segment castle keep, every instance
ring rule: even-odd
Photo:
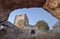
[[[26,25],[29,25],[29,21],[27,16],[25,15],[27,14],[23,14],[19,15],[16,15],[15,17],[14,24],[18,27],[22,27]]]

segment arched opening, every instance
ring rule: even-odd
[[[46,21],[48,24],[51,30],[52,28],[52,27],[58,20],[54,17],[48,12],[46,11],[42,8],[26,8],[28,9],[24,8],[22,9],[17,9],[11,12],[10,16],[8,20],[9,21],[13,23],[14,23],[14,19],[16,15],[25,14],[27,14],[27,16],[29,20],[29,24],[34,25],[35,25],[37,21],[42,20]]]
[[[27,2],[26,0],[17,1],[17,0],[10,0],[10,1],[7,1],[7,0],[2,0],[0,1],[0,8],[1,10],[0,10],[2,14],[0,16],[1,19],[0,20],[1,23],[3,21],[4,22],[4,21],[7,21],[8,18],[9,12],[11,12],[11,10],[17,9],[16,8],[43,7],[44,9],[40,9],[38,10],[37,9],[35,10],[35,9],[31,9],[31,10],[29,10],[31,15],[31,19],[30,16],[27,14],[28,15],[29,21],[30,22],[29,24],[34,25],[36,24],[36,19],[38,22],[39,20],[43,20],[46,21],[48,23],[50,28],[52,28],[53,25],[58,21],[57,19],[59,19],[60,20],[60,15],[56,13],[59,13],[60,12],[59,9],[60,9],[60,7],[58,7],[60,5],[58,4],[59,2],[58,1],[56,2],[56,0],[54,0],[53,1],[51,0],[51,1],[50,0],[28,0]],[[11,19],[9,19],[9,21],[11,20],[11,22],[13,23],[14,20],[13,18],[14,18],[14,15],[11,15],[12,17],[10,17]],[[51,12],[51,14],[53,14],[53,16],[52,15],[48,14],[48,12],[44,11],[45,8],[48,11]],[[35,31],[34,30],[32,30],[32,34],[34,34]],[[55,35],[55,33],[54,34],[52,33],[52,36],[56,37],[54,35]],[[33,11],[34,10],[33,14],[31,14],[31,11]],[[36,11],[43,10],[43,11],[40,11],[40,12],[36,12]],[[13,12],[15,14],[15,13],[18,13],[18,12],[21,13],[19,12],[20,10],[16,12],[15,13]],[[1,30],[4,31],[4,29]],[[44,5],[46,5],[45,7]],[[24,9],[25,11],[26,9]],[[55,16],[54,18],[53,16]],[[57,17],[55,18],[55,17]],[[58,18],[56,19],[56,18]],[[13,25],[11,24],[11,25]],[[51,37],[51,35],[50,36]],[[53,3],[52,2],[53,2]],[[10,10],[10,11],[9,10]],[[28,10],[27,10],[28,11]],[[23,12],[23,11],[22,11]],[[42,14],[43,13],[43,14]],[[47,13],[47,14],[46,14]],[[55,14],[54,14],[55,13]],[[57,14],[57,15],[56,14]],[[49,16],[48,16],[49,15]],[[59,15],[59,16],[58,15]],[[26,20],[25,20],[26,21]],[[7,23],[6,24],[7,24]],[[9,25],[9,24],[8,24]],[[49,35],[49,34],[48,34]],[[47,36],[48,37],[48,36]],[[58,37],[58,36],[57,36]],[[46,38],[46,37],[45,38]]]

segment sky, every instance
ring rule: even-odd
[[[48,23],[49,26],[51,30],[52,29],[53,25],[57,22],[59,21],[48,12],[46,11],[42,8],[23,8],[21,9],[14,9],[16,10],[9,12],[11,13],[8,20],[9,21],[12,23],[14,23],[14,19],[16,15],[26,14],[29,20],[29,24],[34,25],[38,22],[37,21],[43,20]]]

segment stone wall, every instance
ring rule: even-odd
[[[27,15],[26,14],[22,14],[20,15],[16,15],[14,20],[14,24],[18,27],[22,27],[26,25],[29,25],[29,21]]]

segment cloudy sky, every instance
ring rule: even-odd
[[[14,21],[15,16],[18,15],[22,14],[26,14],[29,20],[29,24],[34,25],[35,25],[37,21],[42,20],[46,21],[48,24],[51,30],[52,27],[58,20],[46,11],[44,9],[40,8],[26,8],[28,9],[24,8],[22,9],[17,9],[11,12],[11,13],[8,20],[9,21],[13,23]]]

